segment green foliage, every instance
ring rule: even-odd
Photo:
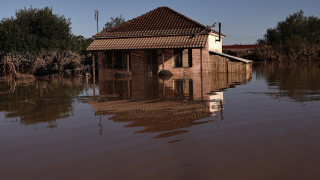
[[[317,51],[319,50],[320,38],[320,19],[316,17],[312,16],[308,17],[304,16],[303,10],[288,16],[285,21],[278,22],[277,27],[268,29],[263,39],[258,40],[258,43],[263,43],[272,48],[273,51],[278,54],[285,59],[295,60],[299,60],[303,56],[307,57],[307,59],[311,59],[311,56],[317,56]]]
[[[119,17],[111,17],[109,22],[106,23],[104,28],[103,28],[104,30],[107,29],[114,27],[121,24],[125,22],[125,20],[122,16],[121,14]]]
[[[78,54],[83,55],[87,55],[88,51],[87,53],[86,49],[93,41],[93,38],[84,38],[84,37],[80,35],[81,36],[72,35],[71,40],[70,50]]]
[[[23,52],[36,53],[42,50],[67,50],[70,48],[71,38],[71,24],[70,19],[66,19],[64,16],[60,16],[52,13],[52,8],[46,7],[42,9],[26,8],[16,11],[15,17],[8,18],[4,18],[0,23],[0,48],[2,51],[2,53],[19,52]]]
[[[0,21],[0,61],[9,61],[14,63],[18,72],[26,73],[30,73],[38,75],[44,75],[60,73],[66,75],[72,75],[86,71],[89,64],[82,64],[88,58],[86,49],[93,40],[91,37],[87,39],[82,36],[76,36],[71,33],[71,24],[70,20],[62,16],[53,13],[51,8],[46,7],[42,9],[26,8],[15,11],[15,17],[5,18]]]

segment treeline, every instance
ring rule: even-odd
[[[87,54],[85,50],[87,46],[93,41],[92,37],[87,39],[82,36],[76,36],[71,33],[71,21],[63,16],[61,15],[53,14],[52,9],[48,7],[40,9],[30,7],[32,8],[16,10],[15,17],[5,18],[0,21],[0,62],[7,61],[13,62],[18,69],[24,73],[30,73],[38,75],[44,75],[52,73],[60,73],[70,69],[65,68],[78,68],[87,60],[85,58]],[[46,71],[55,66],[60,66],[54,71]],[[73,57],[72,62],[64,62],[71,56]],[[78,74],[81,71],[77,71]]]
[[[265,48],[261,49],[256,49],[254,53],[250,55],[256,60],[265,61],[286,61],[305,62],[320,61],[320,18],[313,16],[305,17],[303,11],[299,11],[287,17],[286,20],[278,22],[275,28],[271,28],[267,29],[266,33],[262,39],[259,39],[257,43],[261,44],[265,44]]]

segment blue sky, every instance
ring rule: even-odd
[[[20,0],[2,0],[0,3],[0,18],[14,16],[16,10],[21,9],[25,7],[42,8],[46,6],[52,7],[55,14],[63,15],[68,18],[71,18],[72,26],[72,32],[77,35],[82,35],[85,37],[90,37],[96,33],[96,24],[94,20],[94,10],[99,10],[99,26],[101,31],[103,26],[111,17],[115,17],[121,14],[126,20],[134,18],[160,6],[167,6],[205,25],[210,25],[216,22],[222,22],[222,32],[228,36],[224,39],[223,44],[248,44],[255,43],[257,39],[262,37],[267,28],[274,28],[277,22],[283,20],[289,15],[299,10],[303,10],[307,16],[311,15],[320,17],[320,0],[270,0],[266,1],[252,0],[191,0],[193,1],[185,0],[115,0],[111,1],[107,0]]]

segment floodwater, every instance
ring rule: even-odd
[[[320,66],[316,64],[303,65],[255,64],[252,74],[212,74],[207,76],[195,75],[191,77],[175,77],[169,80],[160,80],[156,78],[137,76],[129,78],[101,78],[93,84],[91,80],[84,77],[70,79],[60,78],[39,79],[35,81],[0,81],[0,180],[19,179],[181,179],[320,179]]]

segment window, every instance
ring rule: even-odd
[[[129,54],[129,68],[131,68],[131,54],[129,52],[121,51],[115,51],[113,52],[114,60],[114,68],[120,69],[127,68],[127,57],[128,57],[127,55]]]
[[[192,67],[192,49],[188,49],[188,67]]]
[[[192,49],[176,49],[173,51],[174,59],[174,67],[192,67]]]
[[[114,51],[114,68],[122,68],[122,55],[121,51]]]
[[[174,55],[174,67],[182,67],[182,49],[175,49],[173,53]]]
[[[108,68],[112,68],[112,60],[113,56],[112,58],[112,52],[110,51],[106,51],[105,54],[105,67]]]

